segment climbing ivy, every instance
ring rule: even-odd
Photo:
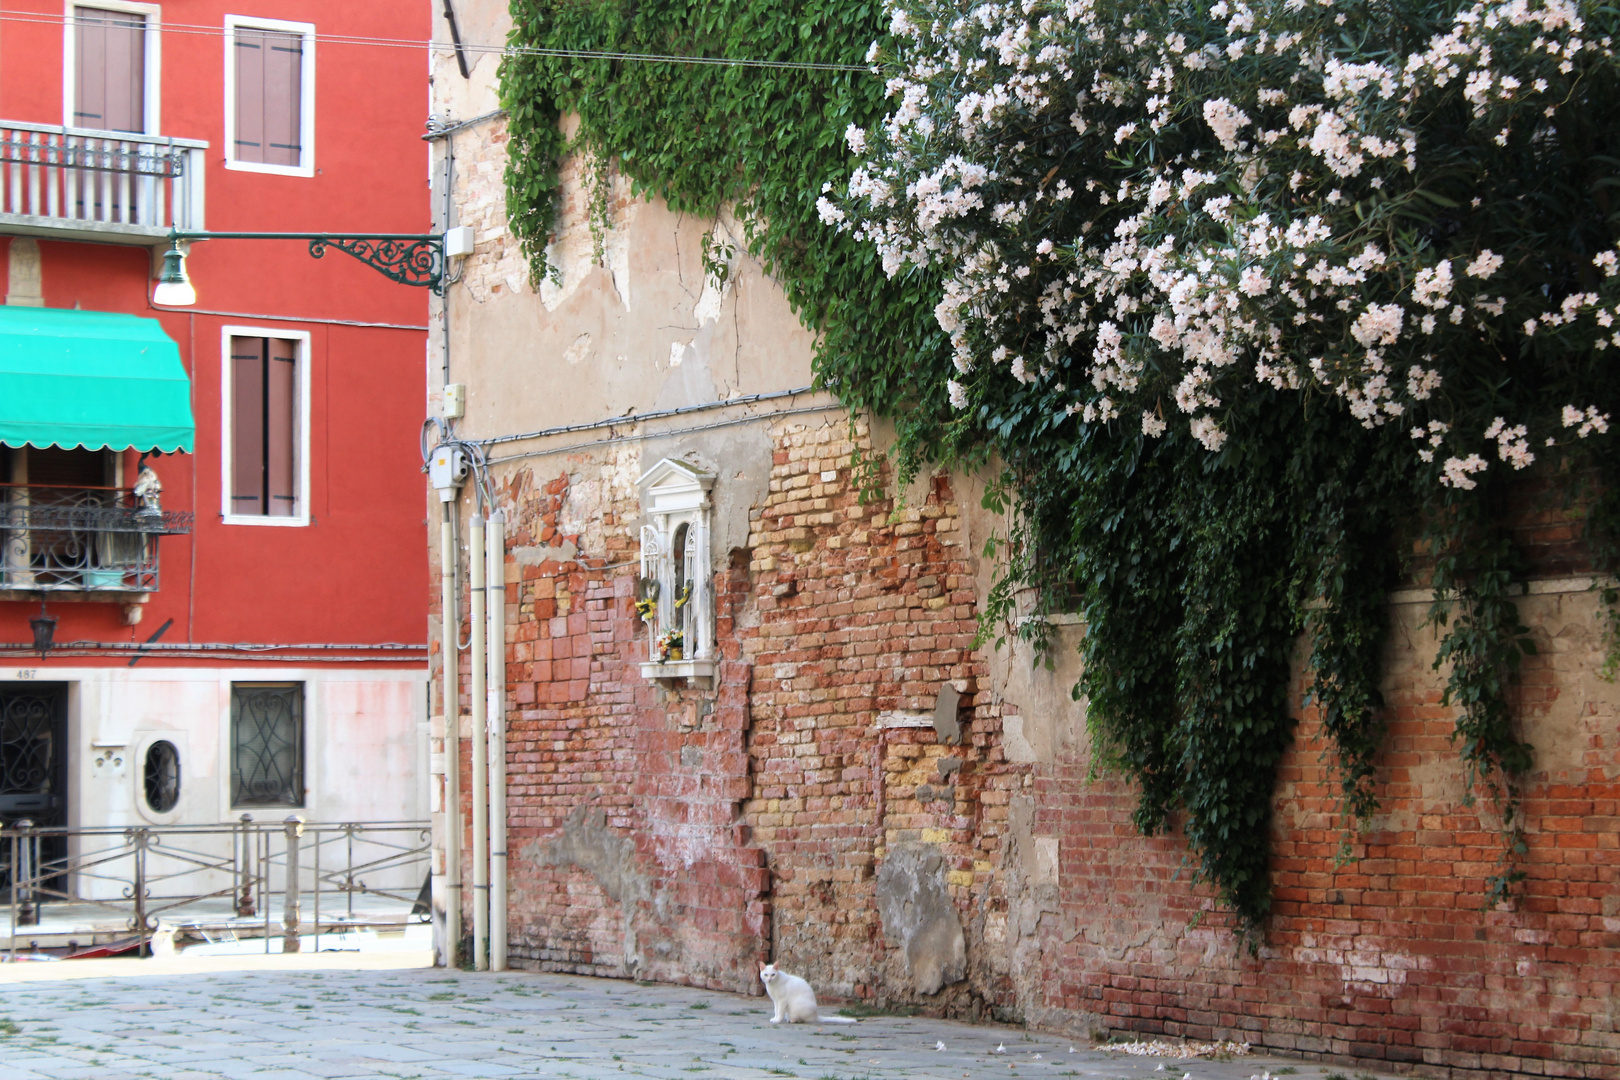
[[[1503,863],[1488,885],[1488,901],[1511,896],[1524,848],[1518,786],[1533,757],[1513,725],[1510,689],[1531,642],[1512,598],[1525,569],[1503,524],[1504,466],[1479,474],[1462,455],[1513,447],[1488,428],[1495,415],[1547,418],[1571,400],[1600,413],[1620,406],[1620,387],[1590,346],[1491,335],[1460,357],[1427,415],[1446,416],[1453,485],[1438,484],[1441,463],[1419,460],[1404,422],[1367,425],[1366,400],[1263,379],[1227,400],[1217,432],[1111,415],[1106,399],[1083,416],[1063,407],[1090,354],[1047,358],[1064,369],[1049,379],[981,376],[963,391],[964,367],[1000,372],[993,336],[954,346],[936,315],[948,274],[925,258],[893,260],[827,223],[861,161],[844,140],[847,127],[877,131],[895,104],[885,94],[905,24],[870,0],[512,0],[512,46],[500,72],[509,119],[508,212],[537,282],[547,274],[564,155],[578,154],[597,193],[592,228],[607,228],[605,186],[615,173],[680,212],[716,219],[732,206],[748,249],[781,284],[799,317],[818,334],[816,377],[852,410],[893,419],[902,480],[927,460],[990,471],[988,508],[1009,511],[1009,531],[986,548],[1002,568],[983,609],[984,638],[1014,634],[1046,646],[1051,613],[1078,609],[1085,619],[1080,684],[1099,758],[1140,785],[1134,823],[1147,835],[1180,826],[1205,876],[1250,928],[1269,913],[1268,838],[1277,764],[1293,737],[1292,650],[1305,633],[1306,702],[1318,710],[1338,775],[1347,843],[1378,809],[1374,762],[1385,731],[1379,672],[1392,586],[1414,576],[1434,585],[1431,614],[1469,792],[1489,796],[1503,828]],[[1398,193],[1352,203],[1363,234],[1407,258],[1470,228],[1516,254],[1515,293],[1556,300],[1595,281],[1593,257],[1620,236],[1615,160],[1620,157],[1613,66],[1593,65],[1573,75],[1557,140],[1526,134],[1542,150],[1493,157],[1463,137],[1469,123],[1461,78],[1423,130],[1438,164]],[[1142,181],[1155,156],[1220,150],[1194,117],[1180,117],[1138,153],[1125,127],[1097,126],[1084,145],[1063,104],[1053,116],[1016,114],[997,135],[1010,177],[1017,154],[1049,155],[1029,188],[1102,193],[1059,220],[1068,235],[1123,220],[1106,195]],[[1584,505],[1598,567],[1620,568],[1620,504],[1613,437],[1542,449],[1532,471]],[[1404,50],[1445,24],[1462,5],[1405,0],[1394,9],[1348,2],[1327,32],[1345,56],[1382,55],[1380,33],[1401,33]],[[1123,19],[1117,40],[1166,41],[1172,28],[1222,33],[1182,5],[1066,5]],[[566,51],[854,65],[875,57],[881,73],[580,58]],[[994,18],[1047,26],[1064,4],[995,5]],[[1502,191],[1483,226],[1462,210],[1485,176]],[[1574,7],[1607,34],[1615,11],[1584,2]],[[728,261],[711,229],[703,259],[711,274]],[[1287,217],[1288,189],[1273,183],[1271,212]],[[941,94],[966,92],[945,73]],[[1030,334],[1019,322],[1003,342]]]

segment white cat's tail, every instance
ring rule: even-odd
[[[832,1015],[818,1014],[817,1019],[817,1023],[846,1024],[854,1024],[860,1022],[856,1018]]]

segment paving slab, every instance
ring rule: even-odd
[[[767,1000],[679,987],[526,972],[460,973],[420,966],[423,958],[382,960],[358,954],[258,958],[89,961],[6,966],[0,970],[0,1080],[452,1080],[769,1080],[780,1077],[796,1080],[1045,1080],[1286,1080],[1387,1080],[1376,1074],[1258,1054],[1187,1059],[1129,1054],[1011,1027],[900,1016],[872,1016],[850,1025],[770,1025]]]

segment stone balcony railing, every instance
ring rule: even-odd
[[[171,228],[195,232],[204,229],[205,141],[62,127],[0,120],[0,233],[49,238],[144,245],[159,244]]]

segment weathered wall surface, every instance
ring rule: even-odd
[[[1336,858],[1343,836],[1317,726],[1306,716],[1280,772],[1274,828],[1275,914],[1254,957],[1237,950],[1229,919],[1214,908],[1206,891],[1188,886],[1181,838],[1143,839],[1129,825],[1134,794],[1116,781],[1086,782],[1086,749],[1052,753],[1033,763],[1031,798],[1013,817],[1028,815],[1036,840],[1056,847],[1049,885],[1024,896],[1020,931],[1032,931],[1047,966],[1020,1005],[1032,1017],[1197,1037],[1230,1034],[1276,1048],[1413,1065],[1430,1076],[1470,1070],[1612,1077],[1620,1060],[1613,987],[1620,972],[1616,799],[1620,794],[1615,687],[1594,677],[1602,661],[1593,594],[1552,592],[1526,597],[1520,607],[1544,651],[1529,662],[1521,694],[1526,736],[1538,749],[1538,766],[1527,789],[1528,876],[1520,901],[1481,911],[1486,876],[1498,871],[1498,822],[1487,802],[1468,807],[1451,731],[1454,711],[1440,706],[1433,633],[1419,626],[1423,600],[1394,605],[1385,690],[1393,717],[1379,775],[1384,809],[1341,866]]]
[[[1070,698],[1081,626],[1060,624],[1054,671],[1020,651],[972,650],[977,613],[991,570],[976,554],[999,523],[977,508],[979,486],[968,476],[923,477],[900,501],[860,498],[851,453],[883,448],[885,436],[811,396],[746,407],[713,403],[809,383],[811,343],[774,284],[743,256],[723,288],[703,277],[699,243],[727,221],[692,221],[612,191],[613,227],[598,253],[584,224],[585,188],[571,172],[555,254],[562,280],[533,290],[504,226],[499,184],[504,139],[499,121],[470,130],[458,145],[458,216],[478,228],[479,248],[451,293],[453,377],[471,384],[463,436],[476,438],[676,406],[707,406],[700,414],[510,444],[491,467],[511,535],[507,577],[512,957],[523,966],[676,981],[759,993],[755,966],[770,958],[832,995],[1034,1023],[1084,1037],[1109,1030],[1237,1039],[1307,1054],[1375,1059],[1433,1075],[1620,1076],[1620,756],[1617,690],[1601,680],[1595,598],[1579,583],[1542,582],[1521,606],[1543,649],[1526,670],[1520,710],[1539,762],[1528,789],[1528,880],[1510,908],[1480,910],[1499,847],[1491,807],[1467,804],[1420,603],[1394,604],[1386,670],[1392,727],[1379,772],[1384,812],[1341,862],[1334,779],[1308,713],[1279,774],[1274,825],[1277,913],[1251,955],[1193,874],[1181,835],[1144,839],[1131,828],[1132,789],[1094,768],[1082,704]],[[633,611],[642,470],[663,457],[685,458],[717,474],[710,559],[722,662],[716,687],[642,678],[647,631]],[[452,96],[465,116],[483,107],[464,87]]]

